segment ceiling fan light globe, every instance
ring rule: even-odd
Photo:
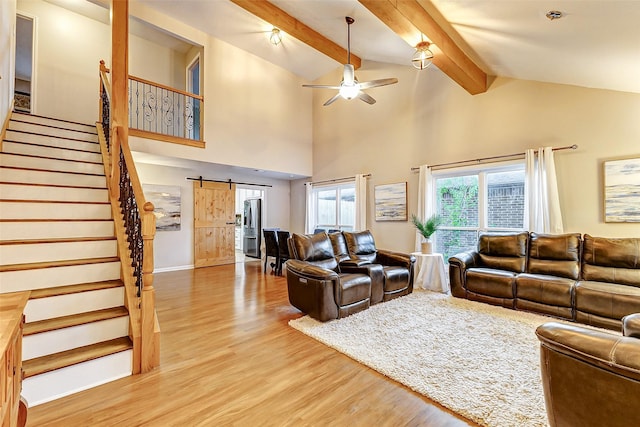
[[[355,98],[359,93],[360,92],[360,88],[358,84],[354,84],[356,85],[342,85],[340,88],[339,92],[341,97],[348,100]]]

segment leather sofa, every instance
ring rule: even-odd
[[[293,234],[289,239],[289,251],[292,258],[285,263],[289,301],[295,307],[314,318],[322,322],[347,316],[370,307],[371,287],[371,279],[368,275],[360,273],[340,273],[338,262],[334,254],[331,242],[327,234],[323,232],[311,235]]]
[[[381,270],[368,273],[372,278],[372,289],[377,290],[372,296],[372,304],[393,299],[411,293],[413,289],[415,257],[413,255],[390,251],[376,248],[374,237],[369,230],[358,232],[347,232],[331,233],[330,237],[334,246],[334,251],[341,260],[340,265],[343,270],[354,271],[354,267],[362,267],[368,265],[381,265]],[[378,282],[375,286],[374,281]]]
[[[539,326],[536,331],[541,347],[540,357],[546,410],[551,427],[602,427],[623,427],[640,425],[640,344],[640,313],[625,316],[622,321],[623,336],[570,324],[551,322]]]
[[[289,250],[291,259],[285,263],[289,298],[290,304],[320,321],[325,321],[343,317],[367,308],[371,305],[408,294],[413,291],[413,267],[416,259],[412,255],[376,249],[373,237],[369,231],[355,233],[337,232],[329,234],[322,232],[312,235],[292,234],[289,240]]]
[[[640,312],[640,238],[627,238],[609,239],[574,233],[555,235],[522,232],[506,234],[484,234],[480,236],[477,250],[457,254],[449,259],[451,291],[454,296],[488,303],[514,309],[541,313],[590,325],[618,330],[625,315]]]

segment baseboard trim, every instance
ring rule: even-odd
[[[4,141],[6,135],[6,131],[9,125],[13,112],[14,105],[15,99],[12,99],[10,103],[9,108],[7,114],[7,116],[4,121],[3,126],[0,132],[0,152],[4,151],[3,150],[2,145],[2,141]]]
[[[185,270],[194,269],[194,264],[189,264],[191,265],[186,265],[170,267],[160,268],[155,268],[153,272],[154,274],[159,273]]]

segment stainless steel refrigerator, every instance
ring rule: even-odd
[[[260,258],[261,256],[260,250],[261,244],[261,199],[248,199],[244,201],[243,244],[243,251],[246,256]]]

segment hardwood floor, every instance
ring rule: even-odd
[[[288,321],[302,315],[288,303],[285,278],[263,273],[259,260],[248,263],[157,274],[155,280],[158,317],[162,328],[161,351],[161,367],[149,373],[130,377],[29,409],[27,426],[325,426],[474,426],[420,395],[288,326]]]

